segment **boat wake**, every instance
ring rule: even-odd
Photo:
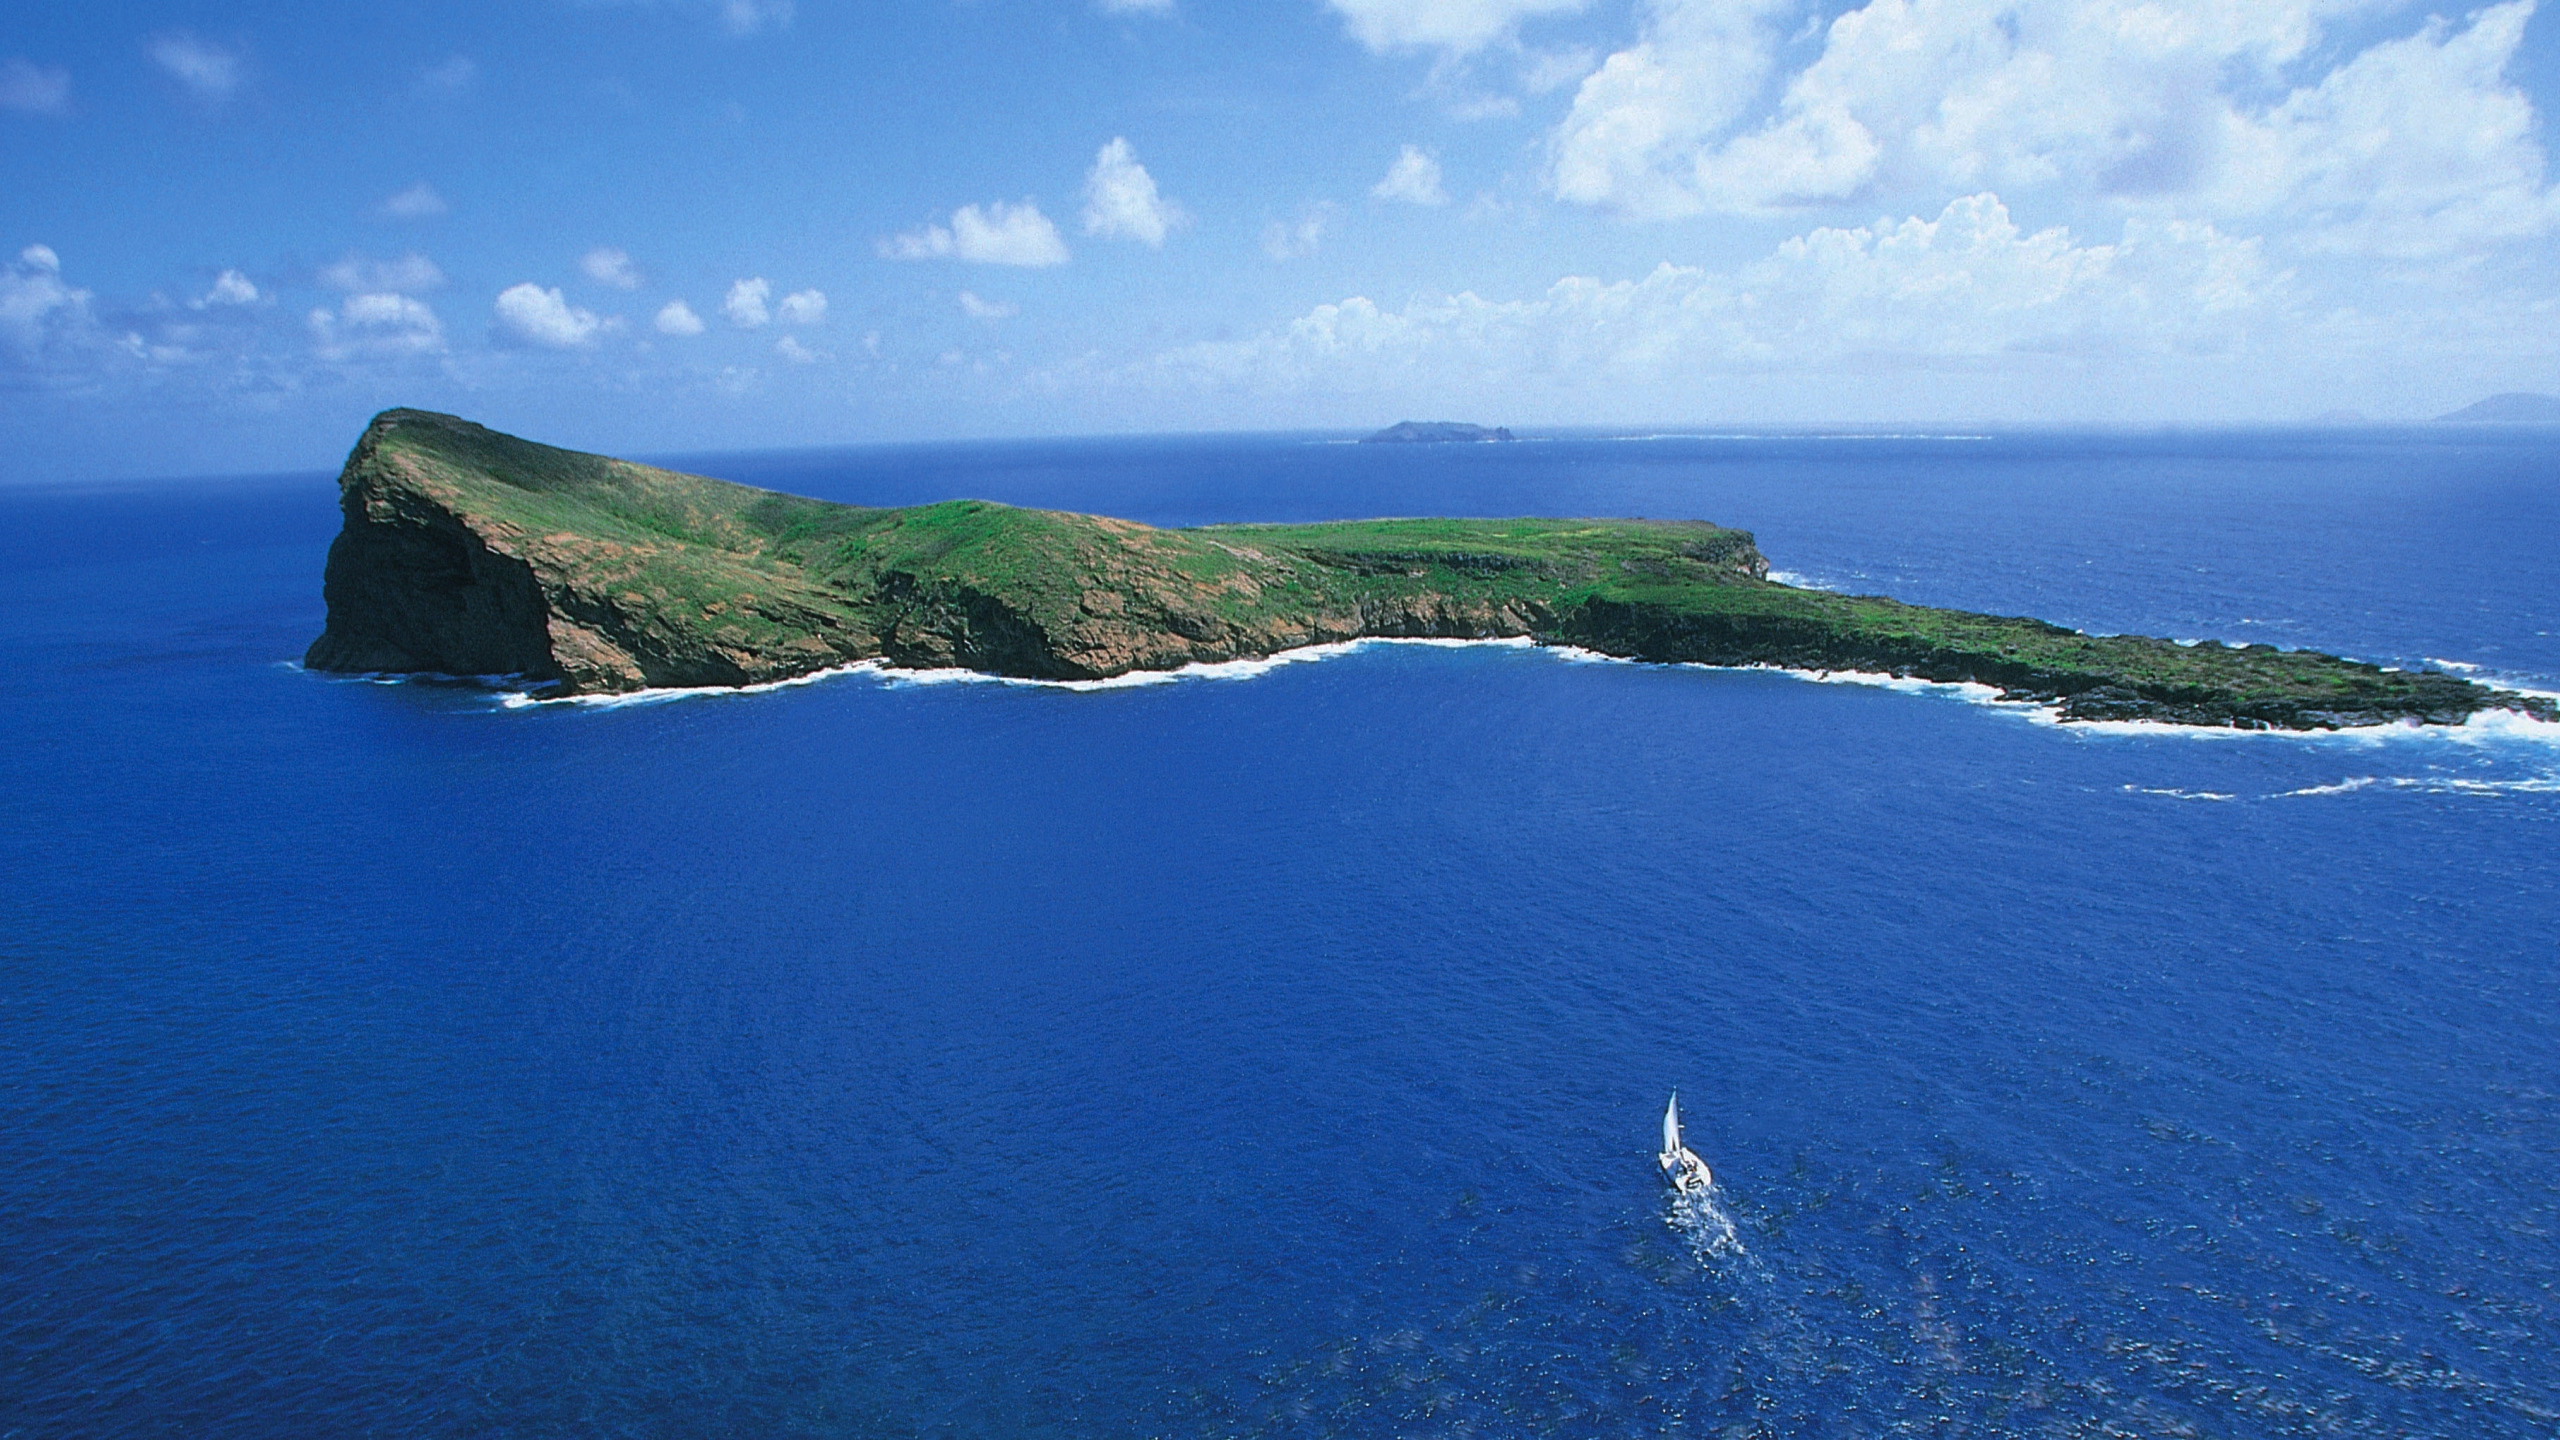
[[[1700,1189],[1676,1191],[1670,1195],[1665,1222],[1682,1240],[1695,1260],[1705,1266],[1747,1254],[1732,1216],[1718,1203],[1721,1187],[1711,1185]]]

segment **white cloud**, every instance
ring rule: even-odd
[[[347,291],[417,293],[438,288],[446,279],[439,268],[423,254],[412,252],[392,260],[373,261],[351,254],[321,270],[317,278],[326,287]]]
[[[191,308],[200,310],[218,306],[243,306],[255,304],[261,297],[261,291],[241,272],[235,269],[224,269],[208,292],[190,303]]]
[[[1084,185],[1083,229],[1089,235],[1136,240],[1152,247],[1161,247],[1168,231],[1188,220],[1181,206],[1160,196],[1154,181],[1125,138],[1115,138],[1100,149]]]
[[[334,313],[325,307],[312,310],[306,320],[322,358],[334,361],[395,359],[442,352],[445,344],[440,322],[431,308],[420,300],[394,293],[350,295]]]
[[[2312,247],[2417,255],[2548,233],[2557,217],[2529,100],[2506,79],[2534,0],[2514,0],[2358,49],[2340,47],[2347,21],[2365,33],[2381,0],[1875,0],[1820,29],[1820,54],[1792,76],[1778,73],[1791,6],[1780,0],[1652,0],[1639,39],[1581,82],[1570,113],[1550,139],[1550,183],[1558,197],[1646,220],[1719,212],[1762,215],[1877,196],[1922,197],[1975,188],[2183,213],[2304,233]]]
[[[1385,175],[1369,192],[1376,198],[1428,206],[1446,205],[1450,199],[1443,187],[1441,170],[1435,158],[1412,144],[1406,144]]]
[[[1674,405],[1702,373],[1827,368],[1879,360],[1914,367],[2066,352],[2173,356],[2222,352],[2290,322],[2289,278],[2268,265],[2255,241],[2230,238],[2208,226],[2130,219],[2114,244],[2083,244],[2062,228],[2023,232],[1997,197],[1986,192],[1952,202],[1935,218],[1816,229],[1784,243],[1762,260],[1727,273],[1665,263],[1638,281],[1567,276],[1533,299],[1493,302],[1468,293],[1422,298],[1390,311],[1361,296],[1318,307],[1280,329],[1248,340],[1199,345],[1161,357],[1149,367],[1157,379],[1258,392],[1386,393],[1410,384],[1539,385],[1586,398],[1639,396]]]
[[[419,181],[388,197],[379,208],[379,213],[388,218],[403,219],[419,219],[430,218],[446,214],[449,206],[437,190],[425,181]]]
[[[60,66],[41,67],[23,58],[13,57],[0,62],[0,108],[31,114],[59,115],[68,112],[71,83],[68,71]]]
[[[478,67],[469,57],[456,54],[437,64],[420,70],[414,86],[423,95],[454,95],[469,89],[477,77]]]
[[[1371,50],[1438,46],[1463,56],[1512,37],[1523,20],[1580,11],[1589,0],[1326,0],[1331,8],[1344,16],[1353,35]]]
[[[661,333],[673,336],[695,336],[704,333],[705,324],[683,299],[670,300],[655,316],[654,328]]]
[[[757,35],[769,30],[787,30],[791,28],[792,7],[791,0],[720,0],[720,23],[731,35]]]
[[[1282,262],[1314,255],[1337,212],[1337,207],[1330,201],[1321,201],[1309,206],[1293,221],[1274,220],[1265,226],[1261,240],[1263,250],[1270,259]]]
[[[786,324],[801,326],[817,325],[823,321],[828,309],[827,297],[822,291],[813,288],[786,295],[776,308],[779,319]]]
[[[215,105],[231,98],[243,85],[246,77],[243,57],[236,51],[202,39],[186,32],[175,32],[155,38],[148,49],[152,59],[199,100]]]
[[[590,250],[580,259],[580,268],[592,281],[622,289],[635,289],[641,284],[641,276],[627,253],[615,247],[601,246]]]
[[[1708,146],[1742,118],[1772,69],[1783,0],[1711,3],[1707,0],[1655,0],[1640,44],[1609,56],[1598,71],[1581,82],[1571,111],[1553,138],[1552,184],[1559,197],[1652,219],[1696,213],[1712,203],[1698,196]],[[1905,0],[1879,0],[1899,8]]]
[[[76,347],[97,330],[89,308],[91,292],[64,284],[58,255],[48,247],[37,243],[22,250],[15,264],[0,273],[0,337],[16,367],[35,368],[62,351]]]
[[[953,258],[971,262],[1042,268],[1066,263],[1069,255],[1055,227],[1030,199],[1016,205],[997,200],[985,208],[965,205],[953,214],[950,228],[932,224],[879,243],[883,256],[899,259]]]
[[[2225,161],[2211,202],[2220,213],[2313,221],[2312,247],[2413,257],[2548,234],[2560,221],[2560,193],[2546,187],[2533,103],[2504,79],[2534,6],[2529,0],[2479,10],[2458,30],[2436,17],[2414,36],[2378,44],[2261,115],[2226,118]]]
[[[733,325],[743,329],[758,328],[768,323],[771,318],[766,304],[772,290],[769,282],[760,277],[739,279],[732,284],[723,301],[723,311]]]
[[[499,294],[493,306],[501,336],[538,346],[561,349],[580,348],[589,345],[604,323],[595,313],[569,305],[558,287],[544,288],[527,281],[510,287]]]
[[[778,339],[775,346],[776,353],[795,364],[814,364],[833,358],[831,353],[806,346],[796,337],[785,334]]]
[[[974,319],[992,321],[1008,318],[1018,313],[1018,307],[1012,303],[988,301],[967,290],[961,290],[957,296],[959,306],[964,313]]]

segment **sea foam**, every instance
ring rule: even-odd
[[[1440,636],[1375,635],[1310,645],[1239,660],[1196,661],[1170,670],[1137,670],[1096,680],[1053,680],[956,668],[910,669],[871,659],[750,685],[661,686],[609,695],[541,695],[529,690],[506,690],[498,703],[509,710],[562,704],[606,708],[726,695],[753,695],[860,675],[892,685],[1007,685],[1067,691],[1126,690],[1191,680],[1253,680],[1289,665],[1329,660],[1380,645],[1406,645],[1437,649],[1487,648],[1540,651],[1567,664],[1643,665],[1656,663],[1569,645],[1542,645],[1526,635],[1467,638]],[[1815,685],[1858,685],[1910,695],[1934,695],[2013,715],[2079,735],[2181,736],[2201,740],[2271,739],[2369,744],[2412,738],[2476,743],[2495,740],[2560,745],[2560,725],[2513,710],[2481,710],[2458,725],[2427,725],[2411,720],[2330,730],[2246,730],[2224,725],[2192,725],[2164,720],[2069,720],[2050,702],[2008,699],[1998,687],[1971,680],[1930,680],[1869,670],[1815,670],[1783,665],[1715,665],[1675,661],[1668,669],[1779,674]],[[471,683],[494,687],[516,683],[513,676],[344,676],[388,685],[410,680]],[[2519,694],[2560,700],[2560,693],[2519,689]]]

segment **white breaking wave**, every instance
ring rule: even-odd
[[[2127,783],[2122,787],[2125,792],[2152,795],[2170,798],[2219,802],[2236,801],[2238,796],[2230,793],[2203,791],[2192,791],[2174,788],[2142,787]]]
[[[1766,577],[1773,582],[1795,588],[1828,591],[1836,591],[1839,587],[1820,579],[1799,572],[1771,569]]]
[[[1683,668],[1774,672],[1812,683],[1854,685],[1886,689],[1909,694],[1938,694],[1978,705],[2013,711],[2026,711],[2036,708],[2032,702],[2006,700],[1999,688],[1971,681],[1942,682],[1885,673],[1842,670],[1814,670],[1776,666],[1726,666],[1692,665]]]
[[[1069,680],[1006,676],[956,667],[924,669],[898,667],[879,660],[865,660],[793,677],[743,686],[656,687],[607,695],[542,696],[525,690],[502,695],[501,706],[511,709],[559,705],[611,708],[693,698],[754,694],[855,676],[870,677],[894,686],[981,684],[1086,692],[1137,688],[1195,680],[1243,680],[1256,678],[1286,665],[1330,659],[1372,646],[1397,645],[1448,648],[1481,646],[1520,649],[1536,648],[1536,641],[1526,636],[1488,638],[1372,637],[1293,648],[1264,657],[1217,662],[1195,662],[1170,670],[1140,670],[1101,679]]]
[[[501,695],[500,704],[509,709],[563,705],[609,708],[703,697],[754,694],[860,675],[894,686],[985,684],[1084,692],[1128,689],[1190,681],[1232,681],[1258,678],[1284,666],[1331,659],[1375,646],[1534,648],[1565,664],[1649,664],[1569,645],[1541,645],[1528,636],[1490,638],[1371,637],[1299,647],[1265,657],[1188,664],[1172,670],[1138,671],[1104,679],[1064,680],[1001,676],[961,668],[907,669],[872,659],[749,686],[660,687],[611,695],[546,697],[522,689]],[[1863,686],[1953,699],[2082,736],[2178,737],[2208,740],[2282,740],[2300,743],[2368,747],[2397,742],[2560,745],[2560,725],[2511,710],[2478,711],[2459,726],[2427,725],[2413,720],[2335,730],[2251,730],[2160,721],[2070,721],[2051,703],[2005,699],[1999,688],[1971,681],[1942,682],[1878,672],[1678,663],[1664,668],[1717,672],[1776,672],[1808,683]],[[2541,782],[2466,782],[2522,789],[2542,789]],[[477,684],[509,684],[506,677],[477,677]],[[392,684],[407,677],[385,677],[364,677]]]
[[[607,695],[541,696],[528,691],[513,691],[500,696],[500,707],[510,709],[565,705],[601,709],[662,703],[676,700],[714,696],[757,694],[812,684],[879,669],[878,662],[864,661],[767,682],[741,686],[656,687]]]
[[[2488,795],[2560,793],[2560,774],[2511,779],[2478,779],[2454,776],[2383,777],[2362,775],[2326,785],[2317,785],[2281,792],[2275,798],[2311,797],[2349,794],[2371,789],[2438,794]]]
[[[2370,746],[2406,742],[2470,744],[2515,741],[2542,744],[2560,744],[2560,724],[2542,721],[2517,711],[2500,709],[2476,712],[2459,725],[2431,725],[2412,720],[2331,730],[2251,730],[2156,721],[2063,721],[2057,706],[2023,707],[2030,720],[2082,735],[2169,736],[2208,740],[2283,740],[2308,744]],[[2014,702],[2003,702],[2004,708],[2021,708]]]

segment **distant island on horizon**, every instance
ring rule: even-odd
[[[966,500],[883,508],[836,504],[529,442],[446,414],[392,409],[369,424],[340,475],[343,522],[324,571],[327,625],[304,659],[317,672],[519,676],[562,696],[769,683],[867,661],[1037,679],[1092,680],[1364,638],[1523,638],[1639,661],[1872,673],[1993,686],[2009,699],[2053,705],[2064,720],[2150,720],[2235,728],[2332,729],[2405,720],[2447,725],[2498,707],[2560,720],[2555,704],[2434,671],[2401,671],[2309,651],[2084,634],[2037,620],[1947,610],[1775,583],[1751,533],[1696,520],[1420,518],[1162,528],[1119,519]]]
[[[1512,442],[1517,438],[1506,428],[1447,421],[1425,422],[1406,420],[1364,437],[1361,443],[1463,443]]]
[[[2436,417],[2437,423],[2474,423],[2560,425],[2560,396],[2530,392],[2508,392],[2491,396],[2461,409]]]

